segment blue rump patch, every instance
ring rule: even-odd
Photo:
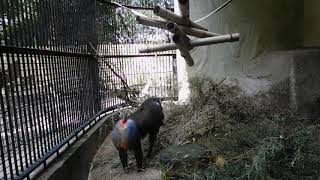
[[[131,149],[132,146],[136,141],[138,137],[138,128],[134,120],[128,119],[127,121],[123,121],[123,120],[118,121],[115,127],[112,132],[112,140],[116,147],[119,148],[127,148]]]

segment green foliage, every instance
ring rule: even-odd
[[[320,152],[319,147],[320,137],[319,122],[314,120],[301,120],[287,109],[284,109],[282,105],[274,103],[272,94],[260,94],[253,96],[246,96],[239,88],[226,85],[219,82],[217,83],[209,79],[197,78],[191,80],[191,97],[190,104],[184,105],[177,105],[171,104],[166,107],[166,119],[165,126],[161,129],[160,134],[161,141],[167,146],[190,142],[196,142],[206,145],[215,155],[224,157],[226,161],[223,168],[217,168],[214,159],[208,169],[184,172],[189,179],[233,179],[293,179],[317,177],[320,175]]]
[[[276,139],[274,139],[270,142],[267,142],[262,144],[257,150],[257,154],[253,157],[253,161],[252,164],[247,173],[248,178],[251,179],[263,179],[268,176],[268,172],[270,168],[270,162],[280,157],[285,148],[283,144]]]

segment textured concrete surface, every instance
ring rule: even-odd
[[[48,169],[40,175],[37,179],[54,180],[87,180],[92,160],[94,156],[111,129],[110,122],[108,118],[104,118],[99,122],[88,132],[78,141],[71,148],[67,150],[57,159],[50,165],[49,164]]]
[[[223,34],[239,32],[241,35],[240,42],[220,44],[194,48],[191,53],[196,65],[187,68],[189,78],[196,76],[206,76],[218,81],[226,78],[225,83],[229,83],[237,85],[242,88],[249,94],[265,91],[270,91],[275,94],[277,93],[284,99],[283,102],[302,113],[306,114],[310,113],[315,115],[317,110],[316,105],[318,102],[318,89],[320,82],[319,74],[316,69],[320,68],[318,64],[319,58],[318,52],[320,47],[320,11],[318,11],[320,1],[314,0],[301,1],[297,0],[242,0],[240,1],[233,1],[226,7],[203,21],[198,22],[203,26],[208,27],[210,31]],[[195,21],[206,15],[226,1],[222,0],[203,0],[201,1],[190,1],[190,18]],[[313,46],[313,49],[305,49]]]
[[[292,88],[290,94],[292,94],[294,101],[295,109],[301,114],[308,117],[320,117],[320,50],[318,51],[302,51],[297,54],[293,57],[293,71],[291,79],[292,79]]]
[[[145,168],[142,172],[136,173],[136,163],[132,153],[129,153],[128,169],[129,169],[127,173],[125,173],[121,165],[120,159],[117,151],[112,143],[110,135],[105,139],[103,144],[95,156],[90,170],[89,180],[156,180],[160,179],[160,173],[159,169],[153,167],[149,167]]]

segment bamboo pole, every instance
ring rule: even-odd
[[[222,35],[220,34],[219,34],[211,32],[198,29],[194,28],[187,27],[183,26],[179,25],[181,26],[178,26],[180,30],[182,30],[185,34],[197,37],[203,38],[208,37],[212,37]]]
[[[179,35],[180,40],[178,40],[182,42],[181,43],[185,44],[188,50],[192,49],[190,42],[190,40],[184,32],[179,29],[177,25],[173,22],[168,22],[166,25],[167,30],[168,30],[174,34],[175,35]]]
[[[140,53],[145,53],[158,52],[170,50],[174,50],[177,49],[176,45],[173,43],[165,43],[167,44],[153,45],[145,45],[145,47],[144,48],[140,48],[138,49]]]
[[[212,37],[221,35],[219,34],[218,34],[210,32],[197,29],[183,26],[179,25],[178,26],[173,22],[168,22],[166,25],[166,29],[175,34],[182,34],[178,31],[182,31],[185,34],[191,35],[197,37],[202,37],[200,38],[207,37]]]
[[[156,7],[155,5],[154,12],[155,14],[163,18],[174,22],[180,25],[182,25],[199,29],[207,31],[208,29],[201,26],[193,22],[189,19],[185,19],[180,15],[178,15],[169,10],[166,9],[158,5]]]
[[[189,0],[178,0],[178,3],[179,7],[182,17],[182,18],[186,19],[190,19],[189,16],[190,12],[189,14]]]
[[[175,34],[172,39],[173,39],[174,42],[176,46],[180,51],[181,56],[184,57],[184,58],[186,62],[189,66],[193,66],[194,64],[193,58],[191,56],[189,52],[189,50],[186,44],[185,44],[183,35],[179,34]]]
[[[235,33],[233,34],[223,35],[212,37],[203,38],[191,40],[190,43],[192,48],[200,46],[222,43],[226,42],[230,42],[239,41],[240,35],[239,33]],[[144,48],[140,48],[139,51],[141,53],[147,53],[163,51],[172,50],[178,49],[176,48],[178,47],[174,44],[176,43],[169,43],[165,44],[152,46],[147,46]]]
[[[137,16],[136,19],[136,21],[140,24],[148,26],[160,28],[162,29],[166,29],[166,25],[167,23],[166,21],[162,21],[153,19],[147,17]]]
[[[240,33],[235,33],[233,34],[223,35],[219,36],[204,38],[195,39],[190,42],[193,47],[203,46],[208,45],[221,43],[228,42],[232,42],[239,41],[240,37]]]

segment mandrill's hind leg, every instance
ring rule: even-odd
[[[123,149],[119,149],[119,154],[123,169],[126,171],[126,168],[128,164],[127,163],[128,156],[127,155],[127,151]]]
[[[151,158],[152,151],[154,143],[155,142],[157,137],[157,133],[153,134],[149,134],[149,147],[148,151],[147,158]]]
[[[143,154],[141,146],[141,142],[139,141],[134,149],[134,153],[138,169],[138,172],[141,171],[142,167],[143,159]]]

